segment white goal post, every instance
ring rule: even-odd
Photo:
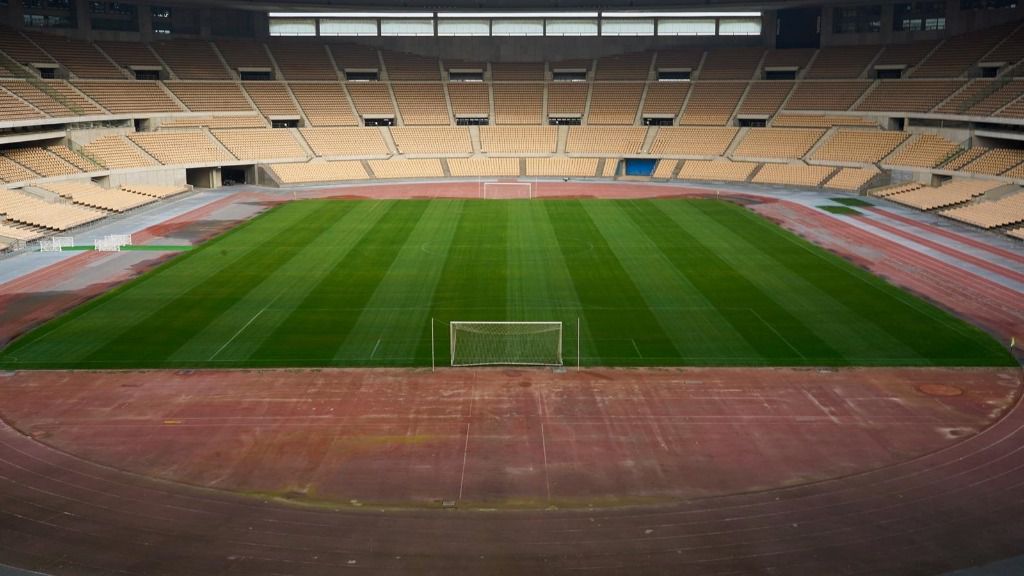
[[[563,336],[562,322],[468,321],[451,321],[450,326],[450,338],[451,366],[521,365],[548,366],[563,366],[562,349]]]
[[[481,198],[488,199],[532,199],[534,196],[534,187],[532,182],[483,182],[480,190]]]

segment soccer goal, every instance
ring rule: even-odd
[[[120,251],[122,246],[132,246],[132,238],[130,234],[114,234],[112,235],[108,235],[103,238],[94,240],[94,249],[97,251]]]
[[[562,352],[562,322],[499,322],[453,321],[450,325],[451,366],[524,365],[547,366],[559,366],[563,365]]]
[[[59,252],[63,251],[63,248],[74,246],[74,241],[73,237],[62,237],[54,236],[52,237],[44,238],[38,241],[39,248],[41,252]]]
[[[484,182],[481,188],[481,198],[490,199],[532,199],[534,195],[533,183],[529,182]]]

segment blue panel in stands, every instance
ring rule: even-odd
[[[653,172],[656,164],[656,160],[650,159],[625,159],[625,174],[629,176],[650,176]]]

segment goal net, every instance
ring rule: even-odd
[[[73,237],[62,237],[55,236],[41,239],[38,243],[40,251],[45,252],[61,252],[66,247],[71,247],[74,245],[74,241]]]
[[[111,234],[113,235],[108,235],[103,238],[94,240],[94,247],[96,251],[120,251],[122,246],[132,246],[132,238],[130,234]]]
[[[533,183],[529,182],[484,182],[481,191],[481,197],[487,199],[533,199]]]
[[[490,322],[452,321],[450,325],[451,366],[521,365],[562,366],[562,322]]]

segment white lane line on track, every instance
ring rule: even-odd
[[[470,424],[466,423],[466,431],[463,461],[459,489],[458,500],[461,501],[463,494],[464,483],[467,459],[468,459],[468,447],[470,431]]]

